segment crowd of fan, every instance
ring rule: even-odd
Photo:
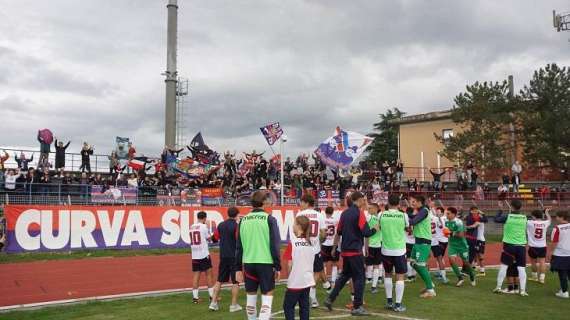
[[[190,178],[186,175],[170,169],[168,163],[168,158],[182,159],[180,153],[185,149],[164,148],[160,158],[152,159],[137,154],[133,145],[129,143],[127,160],[120,160],[114,150],[108,157],[109,163],[109,174],[91,173],[91,158],[95,148],[84,142],[81,151],[81,165],[78,172],[65,171],[66,159],[66,150],[70,143],[65,144],[55,139],[55,162],[53,166],[49,161],[50,146],[42,143],[36,169],[31,166],[34,160],[34,155],[28,156],[23,152],[14,154],[16,168],[6,168],[5,164],[10,156],[6,151],[0,153],[0,191],[9,192],[26,192],[46,194],[53,192],[59,192],[64,194],[87,193],[91,184],[107,187],[151,187],[159,189],[176,189],[214,187],[221,187],[227,196],[235,197],[259,189],[280,190],[280,160],[278,156],[268,158],[258,152],[244,153],[242,157],[227,151],[221,159],[217,158],[214,169],[199,177]],[[480,183],[478,171],[471,161],[460,167],[437,169],[428,168],[433,180],[429,182],[420,182],[417,178],[405,179],[404,165],[400,160],[389,163],[362,162],[358,165],[345,170],[336,170],[329,168],[315,155],[302,154],[294,159],[288,157],[283,164],[284,169],[283,180],[287,195],[297,197],[306,192],[313,192],[317,190],[337,190],[341,198],[348,189],[357,190],[367,194],[372,194],[376,191],[445,191],[450,187],[459,191],[472,190],[483,193],[492,191],[486,183]],[[497,190],[499,194],[518,191],[521,180],[522,167],[519,162],[515,162],[510,171],[504,174]],[[136,157],[144,162],[143,167],[135,170],[128,165],[128,161]],[[540,191],[550,192],[551,187],[545,186]],[[454,179],[454,183],[443,183],[444,177],[449,181]]]

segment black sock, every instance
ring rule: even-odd
[[[388,304],[392,304],[393,302],[393,298],[387,298],[387,300]]]
[[[515,290],[514,289],[514,285],[510,284],[508,286],[508,290],[511,291]]]
[[[519,290],[519,285],[517,284],[514,285],[514,290]]]

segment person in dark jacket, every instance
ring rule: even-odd
[[[49,144],[43,140],[41,136],[40,131],[38,131],[37,138],[37,139],[40,144],[40,157],[38,161],[38,166],[48,161],[48,157],[50,152],[52,151],[50,150],[51,144],[51,140]]]
[[[93,153],[94,148],[93,147],[88,145],[87,142],[83,142],[83,147],[80,153],[82,162],[81,163],[80,169],[82,173],[86,170],[90,173],[91,173],[90,160],[90,156],[94,154]]]
[[[239,284],[236,279],[236,273],[234,269],[236,254],[236,249],[237,245],[236,240],[236,233],[238,225],[236,220],[239,213],[239,210],[235,207],[230,207],[228,210],[228,219],[219,224],[214,233],[214,241],[219,241],[220,253],[219,251],[220,260],[217,283],[214,286],[214,291],[209,309],[213,311],[219,311],[218,298],[222,283],[231,281],[232,285],[231,296],[230,312],[234,312],[242,310],[242,307],[237,302],[239,291]]]
[[[15,156],[15,160],[19,169],[20,169],[23,171],[27,171],[28,169],[28,164],[33,161],[34,156],[33,152],[31,158],[26,158],[26,156],[23,151],[20,153],[20,157],[19,158],[17,154],[13,155]]]
[[[341,246],[341,255],[343,258],[343,266],[341,275],[337,278],[334,288],[323,304],[332,312],[332,305],[347,282],[351,279],[354,292],[354,297],[352,315],[363,316],[369,313],[362,307],[365,281],[365,270],[363,252],[364,238],[374,235],[378,229],[370,229],[368,225],[364,210],[367,206],[367,199],[361,192],[355,192],[351,194],[349,207],[341,215],[337,229],[337,234],[333,247],[332,252],[336,252],[339,237],[342,237]]]
[[[55,140],[56,155],[55,162],[55,169],[58,170],[62,168],[65,168],[65,154],[66,150],[70,144],[69,140],[68,143],[64,145],[62,141],[57,142],[59,141],[56,139]]]

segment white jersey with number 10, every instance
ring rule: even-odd
[[[311,242],[317,245],[313,246],[315,254],[317,254],[321,251],[319,235],[320,235],[320,231],[325,229],[324,214],[321,213],[313,209],[306,209],[299,212],[296,216],[306,216],[310,221],[310,232]]]
[[[208,228],[205,224],[201,223],[196,223],[191,226],[189,231],[190,235],[191,246],[192,258],[194,260],[200,260],[205,258],[209,256],[209,252],[208,241],[210,238],[210,233]]]

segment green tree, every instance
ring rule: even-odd
[[[379,163],[386,161],[390,162],[395,161],[398,157],[398,126],[390,123],[391,120],[399,119],[406,114],[397,108],[392,109],[388,109],[384,114],[379,114],[380,121],[374,124],[374,133],[369,134],[369,136],[374,138],[374,140],[368,148],[369,154],[367,158],[368,161],[373,161]]]
[[[529,84],[520,93],[521,103],[517,113],[519,134],[523,147],[525,162],[535,163],[542,162],[558,167],[562,166],[570,150],[570,69],[566,67],[561,68],[554,64],[549,64],[535,71]]]
[[[509,97],[507,80],[502,82],[476,82],[472,85],[466,87],[466,91],[456,96],[454,100],[455,105],[451,113],[452,120],[461,127],[460,132],[455,132],[454,136],[446,139],[442,136],[434,133],[437,140],[444,144],[444,149],[440,154],[454,162],[462,164],[471,159],[476,166],[487,168],[502,168],[507,167],[511,149],[510,142],[508,138],[509,124],[513,120],[512,113],[515,103]]]

